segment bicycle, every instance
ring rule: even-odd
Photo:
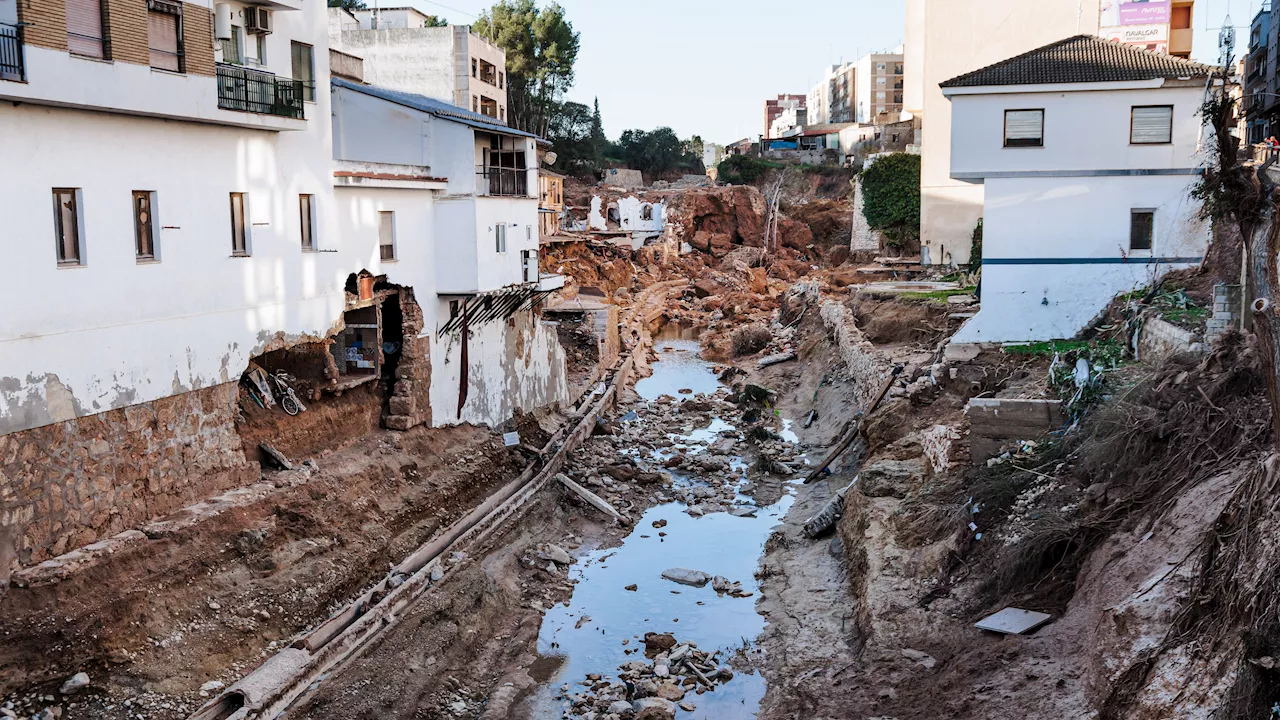
[[[280,370],[267,375],[267,381],[273,395],[287,414],[295,416],[305,409],[289,381],[297,380],[284,371]]]

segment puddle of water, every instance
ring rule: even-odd
[[[643,660],[643,635],[648,632],[671,632],[680,642],[692,641],[704,652],[720,651],[719,662],[724,666],[738,649],[752,646],[766,623],[754,608],[759,589],[754,574],[766,540],[794,501],[789,491],[773,505],[757,510],[757,517],[737,517],[723,512],[696,518],[684,513],[685,504],[677,502],[656,506],[645,513],[620,547],[594,551],[579,559],[570,575],[578,581],[569,604],[557,605],[546,612],[539,636],[539,654],[563,658],[564,665],[537,692],[533,701],[536,717],[560,717],[562,705],[555,698],[562,683],[569,683],[571,693],[584,689],[578,684],[591,672],[615,679],[619,666],[631,660]],[[648,401],[665,394],[684,399],[716,392],[721,386],[710,364],[698,357],[699,344],[678,329],[663,332],[655,342],[661,360],[653,365],[654,375],[637,382],[636,393]],[[679,711],[679,718],[729,720],[755,718],[766,689],[762,675],[735,668],[735,678],[702,695],[689,694],[686,699],[698,706],[694,712]],[[708,585],[703,588],[688,587],[660,578],[664,569],[685,567],[741,582],[751,598],[720,596]],[[716,417],[709,426],[671,437],[695,453],[735,426]],[[741,459],[734,458],[734,470],[741,473]],[[666,520],[664,528],[653,528],[654,521]],[[693,394],[678,394],[683,387],[693,390]],[[783,432],[794,438],[787,423]],[[624,590],[635,583],[637,591]]]

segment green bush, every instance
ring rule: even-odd
[[[876,160],[860,173],[864,203],[863,213],[870,227],[883,233],[887,243],[893,246],[902,247],[918,243],[920,235],[920,156],[906,153],[894,153]]]
[[[737,185],[754,184],[768,172],[786,167],[782,164],[744,155],[734,155],[724,159],[719,163],[717,180],[722,183]]]

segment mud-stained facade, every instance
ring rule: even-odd
[[[513,417],[516,411],[525,412],[556,403],[566,404],[569,400],[565,353],[554,327],[544,322],[531,311],[517,313],[508,320],[487,323],[471,327],[467,350],[468,366],[466,400],[461,413],[457,412],[462,370],[462,331],[447,334],[434,341],[433,357],[444,358],[433,367],[431,391],[434,425],[450,425],[468,423],[497,427]]]

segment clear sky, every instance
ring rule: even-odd
[[[614,140],[625,129],[671,126],[682,139],[698,133],[707,141],[724,144],[762,133],[762,101],[781,93],[807,93],[824,67],[874,51],[892,50],[903,42],[903,0],[824,0],[799,6],[760,0],[650,0],[624,3],[617,0],[559,0],[569,19],[581,34],[576,83],[568,98],[588,105],[598,96],[606,132]],[[1195,60],[1217,61],[1217,31],[1229,11],[1237,28],[1237,48],[1247,44],[1248,24],[1263,0],[1197,0],[1195,11]],[[456,24],[470,23],[494,0],[380,0],[384,7],[408,3]]]

